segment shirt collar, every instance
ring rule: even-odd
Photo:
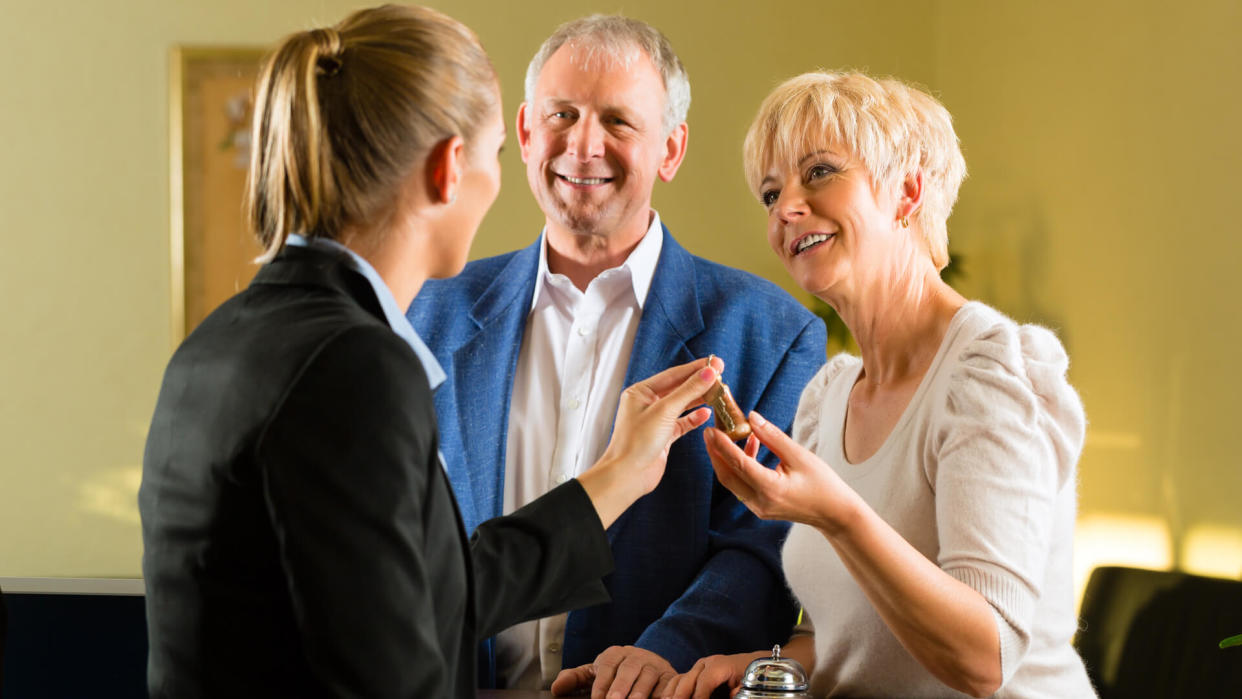
[[[310,248],[331,254],[343,260],[366,279],[375,293],[389,327],[409,345],[422,365],[432,391],[446,380],[446,374],[434,355],[421,339],[399,307],[391,291],[375,269],[362,257],[347,247],[333,240],[320,237],[307,238],[298,234],[289,234],[286,245]]]
[[[635,298],[640,309],[644,308],[646,297],[650,288],[662,249],[663,235],[661,220],[657,211],[652,210],[651,222],[644,236],[622,265],[613,269],[626,268],[629,272]],[[531,303],[532,310],[536,307],[545,282],[549,279],[551,274],[547,264],[546,226],[540,237],[537,281]]]

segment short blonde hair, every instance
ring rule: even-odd
[[[336,238],[347,225],[371,225],[389,214],[401,185],[422,156],[444,139],[460,135],[468,146],[485,118],[498,108],[498,84],[492,64],[471,29],[444,14],[422,7],[388,5],[355,12],[334,27],[299,32],[286,38],[263,65],[257,88],[246,206],[247,219],[270,259],[281,249],[290,233]]]
[[[773,163],[795,163],[808,152],[829,144],[839,144],[864,163],[874,187],[896,186],[906,175],[921,170],[923,177],[923,203],[913,216],[924,234],[934,263],[941,270],[948,263],[947,222],[967,170],[949,112],[938,100],[921,90],[893,78],[876,79],[859,72],[811,72],[786,80],[765,98],[746,136],[744,147],[745,176],[754,196],[760,197],[759,186]]]

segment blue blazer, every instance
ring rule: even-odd
[[[665,475],[656,490],[636,502],[607,532],[614,554],[615,572],[604,580],[613,601],[570,613],[562,657],[565,668],[589,662],[610,645],[635,645],[658,653],[682,673],[705,655],[756,650],[787,641],[796,611],[783,578],[779,551],[789,524],[759,520],[716,480],[699,430],[672,445]],[[743,411],[756,409],[784,430],[790,427],[802,389],[825,360],[826,333],[824,323],[777,286],[755,276],[690,255],[665,229],[662,250],[636,334],[625,381],[627,386],[674,365],[715,354],[725,359],[724,379]],[[538,267],[540,239],[525,249],[470,263],[458,277],[426,283],[408,311],[409,318],[449,376],[434,394],[445,461],[468,531],[502,511],[509,407],[520,346],[531,305]],[[482,687],[494,682],[494,658],[486,645],[480,669]],[[764,448],[760,457],[771,467],[777,462]]]

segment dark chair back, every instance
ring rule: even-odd
[[[1091,573],[1082,601],[1080,629],[1074,642],[1102,699],[1117,697],[1242,697],[1242,649],[1220,649],[1218,643],[1226,637],[1242,632],[1242,581],[1211,578],[1183,573],[1120,567],[1099,567]]]

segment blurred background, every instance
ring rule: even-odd
[[[558,23],[593,11],[620,12],[649,21],[668,35],[690,72],[693,94],[688,158],[674,182],[656,187],[656,206],[674,234],[693,252],[774,280],[805,301],[764,243],[764,213],[748,194],[741,175],[740,142],[761,98],[784,77],[819,68],[856,68],[918,82],[940,97],[954,116],[970,172],[949,225],[951,250],[960,255],[958,289],[1023,321],[1042,323],[1058,331],[1071,356],[1071,379],[1081,394],[1091,423],[1080,465],[1079,580],[1099,563],[1120,563],[1242,577],[1242,480],[1238,444],[1242,369],[1238,368],[1242,177],[1242,3],[1236,0],[999,2],[986,0],[687,2],[653,0],[517,3],[490,1],[429,2],[475,28],[498,68],[509,124],[521,99],[524,68],[538,45]],[[142,541],[135,501],[145,435],[164,365],[183,332],[175,182],[180,89],[174,48],[266,47],[291,31],[335,22],[361,3],[323,0],[124,0],[120,2],[0,0],[0,43],[6,54],[0,85],[0,348],[0,576],[138,577]],[[475,241],[474,258],[525,246],[538,234],[542,219],[530,196],[511,125],[502,192]]]

